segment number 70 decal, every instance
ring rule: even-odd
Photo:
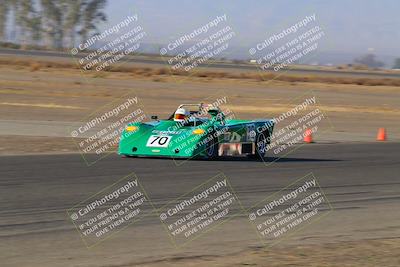
[[[149,147],[166,147],[168,146],[170,141],[172,138],[172,136],[165,136],[151,135],[147,142],[146,146]]]

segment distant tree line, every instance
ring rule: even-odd
[[[364,66],[366,66],[370,68],[380,68],[384,66],[385,65],[383,62],[376,60],[376,56],[373,54],[366,54],[354,60],[354,61],[356,64],[360,64]],[[396,58],[394,62],[393,69],[400,69],[400,58]]]
[[[395,61],[393,68],[394,69],[400,69],[400,58],[396,58]]]
[[[364,55],[354,60],[355,63],[367,66],[371,68],[379,68],[384,66],[384,63],[375,59],[375,55],[373,54],[366,54],[368,55]]]
[[[14,36],[11,40],[22,45],[31,45],[46,46],[52,48],[74,47],[78,40],[83,42],[98,31],[97,27],[98,23],[107,21],[104,9],[108,0],[0,0],[0,42],[9,42],[10,32]]]

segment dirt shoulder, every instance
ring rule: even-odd
[[[79,153],[77,146],[72,138],[66,137],[54,137],[32,136],[20,136],[0,135],[0,155],[16,155],[29,154],[52,153]]]
[[[391,239],[381,239],[353,241],[312,245],[304,245],[285,247],[259,248],[231,255],[216,257],[209,256],[190,258],[175,258],[162,260],[158,262],[138,264],[134,266],[188,266],[192,267],[203,266],[260,266],[277,267],[292,266],[317,267],[321,266],[334,267],[342,267],[347,266],[358,267],[372,267],[376,266],[395,267],[400,266],[400,238],[393,238]]]
[[[348,84],[333,84],[313,82],[281,81],[274,79],[267,80],[259,79],[243,79],[238,76],[218,76],[213,75],[177,76],[145,69],[141,72],[136,71],[128,72],[82,73],[79,69],[57,68],[42,66],[35,68],[29,65],[18,64],[6,66],[0,64],[0,137],[1,141],[0,154],[19,153],[77,152],[72,140],[68,136],[67,125],[76,122],[82,122],[87,115],[125,94],[134,92],[140,100],[145,112],[148,116],[157,115],[161,118],[169,116],[180,103],[208,101],[217,92],[228,97],[227,105],[238,118],[249,119],[274,117],[291,108],[290,102],[294,97],[311,92],[318,97],[319,105],[329,117],[333,130],[322,136],[316,136],[316,141],[375,141],[377,129],[381,127],[387,128],[389,140],[400,140],[400,122],[398,118],[400,111],[400,92],[396,86],[372,86]],[[41,127],[44,122],[57,125],[50,127]],[[19,126],[25,121],[29,121],[30,125]],[[56,130],[58,135],[54,134],[50,128]],[[15,121],[15,128],[11,127]]]

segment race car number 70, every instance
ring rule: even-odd
[[[167,136],[151,135],[147,142],[146,146],[149,147],[166,147],[168,146],[170,141],[172,137],[171,136]]]

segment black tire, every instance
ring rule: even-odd
[[[269,139],[268,141],[269,136],[269,132],[268,131],[264,131],[266,132],[257,133],[256,137],[255,146],[255,154],[250,155],[251,158],[262,159],[264,159],[267,151],[267,146],[269,143]]]
[[[218,157],[218,145],[217,140],[216,142],[217,136],[216,138],[212,132],[210,135],[210,136],[214,137],[207,142],[205,151],[207,159],[214,159]]]
[[[123,155],[125,154],[121,155],[123,159],[124,158],[134,158],[138,156],[128,155]]]

